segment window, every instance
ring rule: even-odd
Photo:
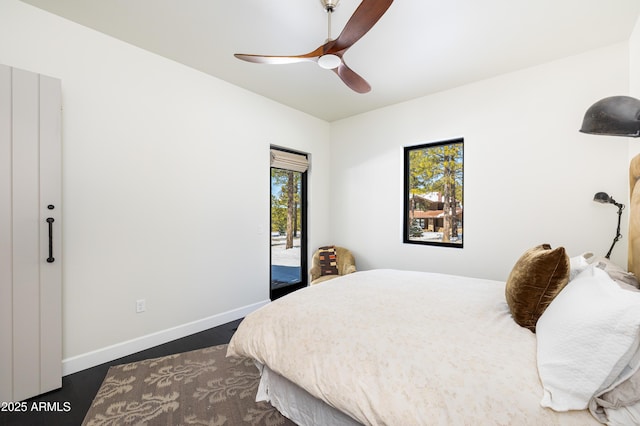
[[[403,242],[407,243],[444,246],[463,248],[463,139],[456,139],[404,148],[404,205]]]
[[[307,285],[306,260],[307,256],[306,243],[306,186],[308,161],[306,155],[278,149],[271,149],[271,171],[270,175],[271,203],[270,214],[271,232],[270,236],[271,244],[270,256],[271,260],[270,287],[270,298],[273,300]]]

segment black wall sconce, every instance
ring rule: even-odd
[[[591,106],[585,114],[582,126],[580,132],[591,134],[620,136],[633,137],[640,137],[640,100],[627,96],[614,96],[602,99]]]
[[[609,250],[605,256],[605,258],[609,259],[612,251],[616,243],[622,236],[620,232],[620,227],[622,210],[625,208],[624,204],[618,203],[610,196],[604,192],[599,192],[594,195],[593,201],[600,203],[610,203],[615,205],[618,209],[618,216],[616,232],[613,242]]]

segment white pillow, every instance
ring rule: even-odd
[[[637,366],[629,366],[640,345],[640,294],[623,290],[604,271],[591,265],[570,282],[555,298],[540,318],[536,326],[538,370],[544,389],[541,405],[557,411],[579,410],[587,408],[590,398],[617,382],[625,367],[631,367],[634,371]]]
[[[624,269],[610,260],[604,257],[595,257],[590,259],[586,259],[588,263],[596,266],[603,270],[615,281],[620,285],[625,284],[638,288],[639,284],[637,279],[633,273],[628,272]]]
[[[578,256],[570,257],[570,273],[569,280],[573,280],[578,274],[586,269],[589,265],[588,258],[593,257],[593,253],[587,252]]]

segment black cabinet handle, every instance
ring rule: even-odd
[[[47,224],[48,222],[49,228],[48,227],[49,235],[49,257],[45,260],[49,263],[53,263],[55,260],[53,256],[53,226],[54,218],[50,218],[52,217],[46,219]]]

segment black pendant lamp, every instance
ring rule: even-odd
[[[627,96],[615,96],[602,99],[591,106],[585,114],[582,126],[580,132],[592,134],[634,137],[640,137],[640,100]]]

